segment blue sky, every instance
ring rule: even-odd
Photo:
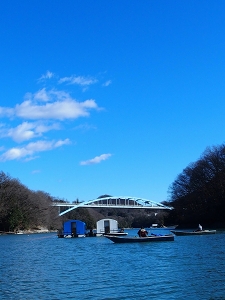
[[[0,162],[2,171],[19,180],[31,190],[48,192],[52,196],[71,201],[78,199],[83,201],[92,200],[103,194],[139,197],[158,202],[167,200],[169,187],[176,178],[188,164],[197,160],[207,147],[223,144],[225,133],[225,2],[221,0],[201,1],[184,0],[102,1],[47,0],[19,1],[0,2],[0,34],[1,40],[0,63],[1,72],[0,107]]]

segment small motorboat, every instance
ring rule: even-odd
[[[209,230],[193,231],[181,231],[171,230],[171,232],[177,236],[195,235],[202,235],[215,234],[216,232],[216,230]]]
[[[170,230],[174,229],[179,225],[165,226],[161,225],[161,226],[158,224],[151,224],[153,225],[149,228],[152,230],[152,229],[157,230]]]
[[[152,235],[145,237],[123,237],[108,235],[104,235],[105,237],[115,243],[134,243],[151,242],[168,241],[174,241],[174,235],[172,234],[168,234],[170,235]]]

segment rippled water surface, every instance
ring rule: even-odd
[[[225,232],[221,232],[214,235],[202,236],[177,236],[173,242],[168,242],[133,244],[115,244],[103,237],[67,239],[58,239],[55,234],[40,234],[0,236],[1,255],[0,260],[0,299],[27,299],[31,300],[36,299],[50,300],[59,299],[91,299],[95,300],[112,299],[160,299],[204,299],[217,300],[225,299]],[[135,235],[136,231],[128,229],[129,235]]]

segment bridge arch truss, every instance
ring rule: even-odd
[[[93,200],[85,201],[87,202],[71,203],[54,203],[53,206],[58,206],[59,208],[59,216],[61,216],[75,209],[80,207],[93,208],[120,208],[141,209],[163,210],[165,210],[171,209],[171,208],[160,203],[149,200],[143,198],[118,196],[118,197],[112,196],[114,197],[110,197],[98,198]],[[63,212],[62,210],[63,207]]]

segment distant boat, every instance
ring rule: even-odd
[[[135,243],[152,242],[169,241],[174,241],[174,235],[170,234],[171,235],[153,235],[145,237],[123,237],[107,235],[104,235],[105,237],[115,243]]]
[[[152,224],[152,227],[151,225],[150,229],[154,229],[155,231],[155,229],[160,230],[158,229],[162,230],[165,229],[166,230],[170,230],[174,229],[179,225],[165,226],[161,226],[157,224]]]
[[[178,236],[196,235],[202,235],[215,234],[216,232],[216,230],[210,230],[194,231],[179,231],[171,230],[172,233]]]

